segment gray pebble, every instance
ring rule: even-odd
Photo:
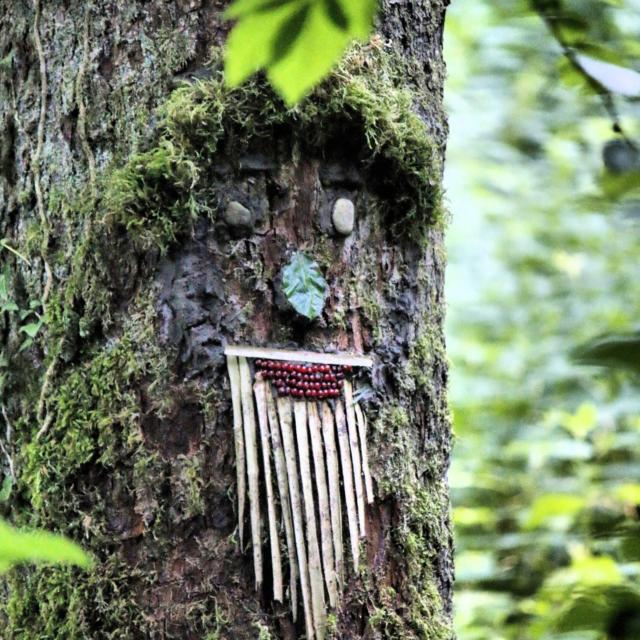
[[[223,215],[225,222],[229,225],[235,227],[248,227],[252,226],[253,218],[251,211],[237,201],[230,201]]]
[[[339,198],[334,205],[332,217],[333,224],[337,232],[346,236],[351,234],[354,228],[355,216],[355,208],[353,203],[350,199],[344,198]]]

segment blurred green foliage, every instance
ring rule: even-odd
[[[226,43],[225,62],[225,78],[230,87],[238,86],[257,71],[264,69],[270,82],[289,106],[298,102],[331,71],[354,40],[366,41],[370,35],[378,3],[377,0],[235,0],[226,12],[227,18],[237,20]]]
[[[590,640],[640,639],[640,333],[640,279],[637,274],[640,239],[640,176],[636,140],[640,140],[640,108],[587,77],[566,55],[568,50],[633,69],[640,69],[640,1],[568,0],[564,2],[457,0],[449,10],[445,43],[449,72],[447,94],[451,131],[445,182],[454,216],[449,236],[448,341],[452,367],[451,395],[457,440],[451,474],[457,549],[456,622],[460,640]],[[543,21],[536,8],[550,11]],[[548,27],[551,18],[561,35]]]

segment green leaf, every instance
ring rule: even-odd
[[[237,86],[258,70],[267,66],[274,57],[276,41],[284,25],[300,10],[301,4],[299,0],[295,0],[276,7],[247,13],[237,24],[231,32],[226,43],[225,62],[225,79],[228,85],[232,87]]]
[[[14,312],[19,310],[18,306],[15,302],[11,301],[6,301],[8,302],[0,303],[0,310],[8,312]]]
[[[640,97],[640,73],[630,69],[596,59],[583,54],[576,54],[575,58],[577,63],[588,76],[609,92],[614,93],[630,98],[635,98]]]
[[[27,334],[32,340],[36,336],[42,325],[41,321],[31,323],[27,324],[20,327],[20,332]]]
[[[284,267],[282,273],[283,289],[287,298],[297,312],[310,319],[318,317],[322,312],[327,291],[327,284],[317,264],[299,251],[293,257],[289,264]]]
[[[22,352],[30,347],[33,343],[33,339],[31,338],[27,338],[21,345],[18,352]]]
[[[0,488],[0,503],[6,503],[10,497],[12,491],[13,485],[13,480],[10,475],[6,475],[3,480],[2,484]]]
[[[43,562],[72,564],[88,568],[92,562],[90,557],[76,544],[61,536],[42,531],[35,531],[27,532],[17,530],[0,520],[0,573],[13,565],[24,562]]]
[[[327,6],[324,2],[313,2],[293,39],[286,31],[282,32],[277,46],[279,55],[267,66],[267,75],[272,84],[288,104],[295,104],[326,76],[342,55],[353,38],[353,34],[342,29],[334,23],[329,14]]]
[[[549,493],[537,497],[533,503],[525,523],[526,528],[537,528],[544,524],[554,529],[562,529],[569,525],[575,515],[584,507],[585,501],[584,497],[567,494],[553,494]]]
[[[225,78],[229,86],[237,86],[258,70],[265,69],[272,84],[289,105],[296,103],[327,75],[351,42],[356,39],[365,40],[370,34],[377,5],[376,0],[237,0],[224,15],[238,20],[227,41],[225,60]]]
[[[591,341],[573,351],[572,357],[577,363],[585,365],[593,365],[605,367],[627,369],[640,372],[640,332],[625,334],[606,334]]]

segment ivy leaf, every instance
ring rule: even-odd
[[[42,325],[42,321],[37,321],[24,325],[20,327],[20,332],[24,332],[30,338],[35,338]]]
[[[10,475],[6,475],[3,480],[2,484],[0,488],[0,504],[5,503],[9,500],[12,491],[13,485],[13,480]]]
[[[594,80],[601,86],[608,91],[629,98],[636,98],[640,97],[640,73],[630,69],[614,64],[602,61],[587,55],[581,54],[575,56],[576,61],[585,73]]]
[[[13,565],[24,562],[43,562],[72,564],[88,568],[92,562],[90,557],[76,544],[61,536],[42,531],[34,531],[26,532],[17,530],[0,520],[0,572],[5,571]]]
[[[227,41],[225,59],[225,78],[229,86],[237,86],[258,70],[265,69],[271,83],[289,105],[295,104],[326,76],[354,39],[365,40],[370,34],[378,0],[237,0],[226,12],[226,17],[238,20]]]
[[[297,312],[310,319],[316,318],[322,313],[327,292],[327,284],[317,263],[298,251],[293,257],[289,264],[284,267],[282,273],[283,289],[287,298]]]

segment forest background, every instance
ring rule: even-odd
[[[445,45],[449,76],[446,95],[451,122],[445,180],[453,220],[449,231],[448,304],[448,346],[452,367],[451,397],[457,439],[450,476],[457,540],[456,624],[460,640],[639,638],[640,634],[640,593],[637,588],[640,565],[640,416],[637,372],[640,368],[638,249],[640,217],[638,143],[640,112],[636,101],[593,85],[565,54],[582,55],[636,70],[640,56],[640,5],[637,1],[495,2],[456,0],[448,11]],[[618,80],[633,81],[635,75],[609,69],[602,81],[611,89]]]

